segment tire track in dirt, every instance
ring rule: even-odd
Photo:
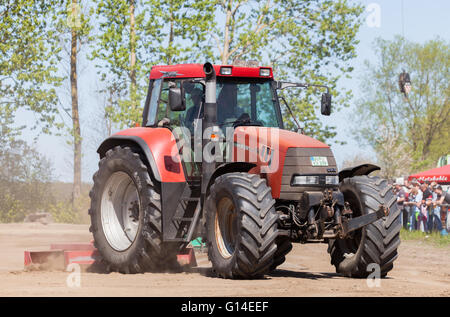
[[[106,274],[90,273],[81,273],[81,288],[68,288],[66,282],[68,272],[23,272],[23,250],[28,249],[47,249],[51,242],[88,242],[92,239],[87,225],[47,224],[0,224],[0,285],[0,296],[224,296],[450,296],[450,248],[438,248],[424,243],[408,241],[401,243],[399,250],[399,257],[387,279],[381,280],[381,287],[369,288],[365,279],[349,279],[336,274],[327,252],[327,246],[323,244],[295,244],[285,263],[263,280],[225,280],[211,276],[211,265],[205,254],[197,254],[198,267],[186,272],[173,274],[169,273],[125,275],[117,273]]]

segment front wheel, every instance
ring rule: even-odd
[[[331,262],[336,268],[336,272],[349,277],[357,277],[364,278],[376,270],[380,273],[380,277],[385,277],[389,271],[393,268],[393,264],[397,257],[397,249],[400,243],[400,230],[402,226],[400,215],[401,210],[397,208],[396,198],[387,181],[378,177],[362,176],[356,176],[343,180],[340,186],[340,190],[344,195],[345,201],[349,203],[355,217],[364,215],[376,212],[381,204],[383,204],[390,209],[389,215],[370,224],[355,232],[352,238],[330,240],[328,250],[331,256]]]
[[[242,173],[230,173],[217,178],[212,186],[207,200],[206,223],[208,250],[208,256],[213,265],[213,269],[218,276],[225,278],[258,278],[269,272],[272,265],[277,248],[276,239],[278,235],[277,224],[278,216],[274,207],[275,202],[271,195],[271,191],[264,180],[257,175]]]

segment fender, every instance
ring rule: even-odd
[[[167,183],[186,182],[185,176],[178,151],[173,151],[174,147],[177,150],[177,146],[175,138],[170,130],[166,128],[132,128],[119,132],[104,140],[97,151],[102,159],[108,150],[119,145],[132,145],[137,146],[142,150],[146,157],[154,176],[157,181]]]
[[[343,179],[355,176],[368,175],[374,171],[382,169],[378,166],[373,164],[362,164],[352,167],[346,168],[342,170],[338,173],[339,177],[339,182],[342,182]]]
[[[214,182],[215,179],[220,176],[228,173],[239,172],[249,172],[252,168],[256,167],[256,164],[244,162],[227,162],[229,163],[224,163],[218,166],[217,167],[209,180],[207,188],[207,192],[209,189]]]

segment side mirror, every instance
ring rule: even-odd
[[[170,110],[175,112],[180,111],[184,111],[186,108],[185,98],[184,89],[180,87],[170,87],[169,90],[169,102]]]
[[[327,93],[323,93],[322,95],[321,102],[321,114],[324,115],[329,116],[331,113],[331,94]]]

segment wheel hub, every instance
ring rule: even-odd
[[[118,251],[123,251],[129,248],[136,238],[139,226],[139,213],[140,207],[137,189],[131,177],[126,172],[116,172],[111,175],[106,184],[101,201],[101,218],[102,228],[106,238],[111,247]]]

